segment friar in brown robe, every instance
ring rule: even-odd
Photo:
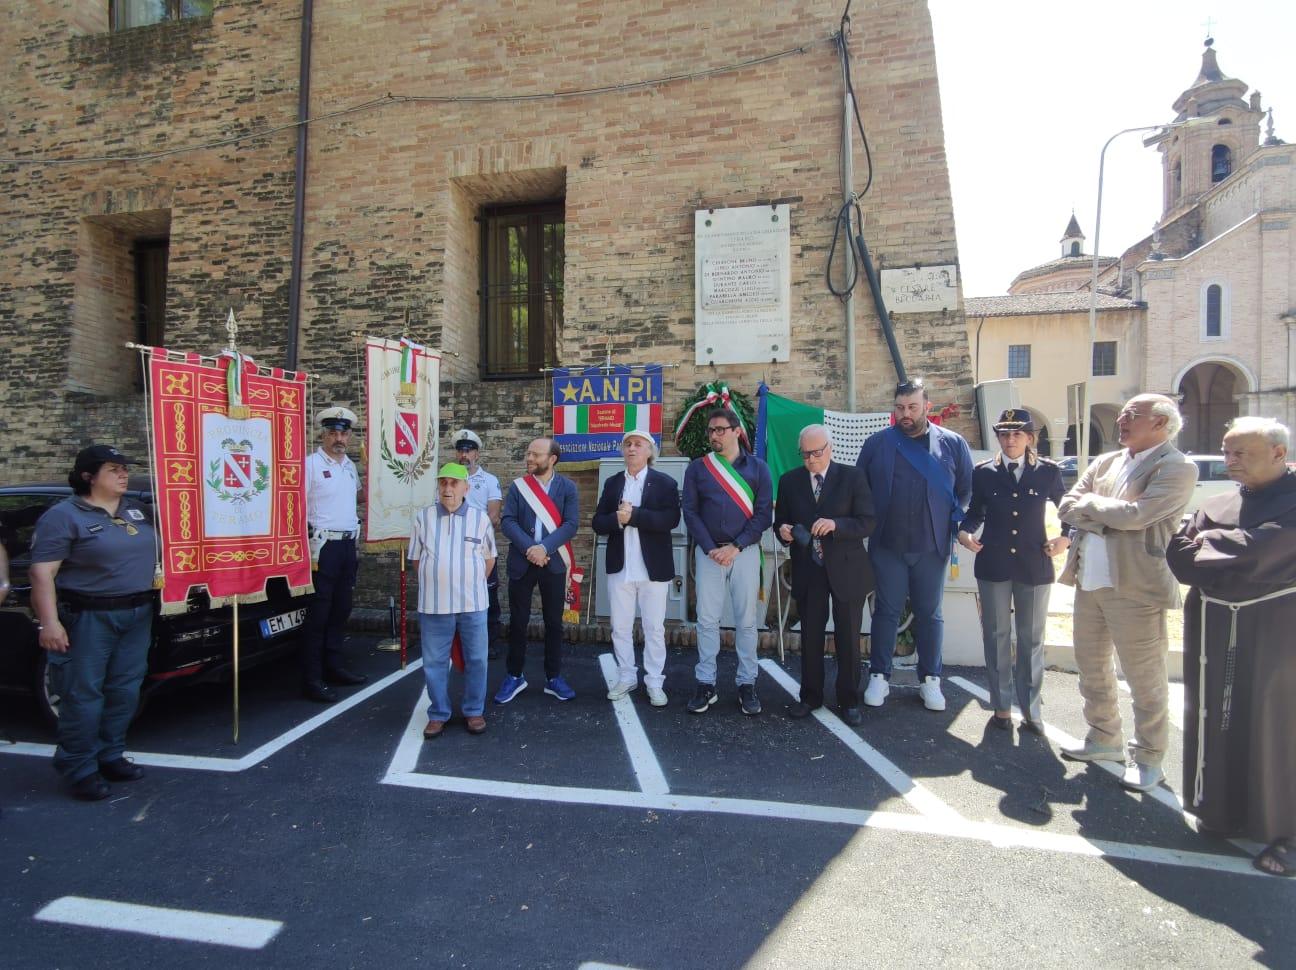
[[[1270,844],[1257,860],[1257,868],[1280,875],[1292,875],[1292,838],[1296,833],[1296,474],[1286,467],[1286,428],[1265,419],[1239,418],[1226,434],[1224,448],[1231,477],[1240,483],[1238,492],[1211,497],[1170,542],[1166,559],[1176,578],[1192,587],[1184,609],[1184,804],[1207,831],[1222,835],[1242,835]]]

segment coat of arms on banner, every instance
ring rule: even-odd
[[[204,502],[205,532],[210,536],[264,535],[269,532],[272,507],[269,494],[272,430],[270,421],[263,418],[232,420],[221,414],[208,412],[202,415],[203,462],[205,491]]]
[[[400,545],[409,537],[410,523],[416,510],[436,502],[435,467],[438,455],[438,405],[440,356],[409,340],[366,339],[366,362],[368,415],[366,445],[367,458],[365,542]]]
[[[402,381],[392,403],[393,409],[389,427],[386,409],[380,411],[380,424],[383,430],[380,451],[383,462],[399,481],[409,484],[417,481],[427,473],[436,459],[435,437],[428,435],[420,442],[420,419],[415,381]]]

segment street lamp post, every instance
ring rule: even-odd
[[[1078,419],[1076,431],[1077,445],[1077,474],[1082,475],[1087,467],[1089,458],[1089,437],[1093,394],[1090,385],[1093,375],[1093,360],[1096,341],[1096,318],[1098,291],[1099,254],[1105,158],[1106,150],[1116,138],[1129,133],[1154,131],[1163,132],[1210,120],[1195,117],[1165,124],[1133,127],[1120,130],[1107,139],[1100,153],[1094,232],[1093,256],[1091,268],[1089,317],[1089,350],[1087,367],[1088,371],[1084,381],[1084,401]]]

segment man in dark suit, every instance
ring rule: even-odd
[[[801,719],[824,704],[824,641],[830,601],[834,626],[838,672],[836,690],[844,721],[852,725],[860,725],[859,696],[860,661],[859,644],[863,607],[871,582],[871,569],[863,541],[874,529],[873,506],[867,478],[855,468],[833,462],[830,436],[826,427],[816,424],[802,428],[798,442],[805,469],[791,469],[780,478],[774,525],[781,543],[791,546],[792,590],[800,614],[802,680],[799,701],[788,708],[790,716]]]
[[[608,537],[606,556],[613,647],[619,670],[619,682],[608,691],[608,699],[619,700],[637,687],[633,632],[636,605],[641,616],[644,634],[644,680],[650,703],[657,708],[668,704],[664,688],[665,641],[664,624],[670,583],[676,575],[670,534],[680,520],[680,496],[674,478],[651,468],[656,446],[648,431],[627,430],[620,445],[626,469],[607,480],[591,522],[594,532]]]
[[[563,630],[562,621],[567,582],[574,561],[570,543],[577,530],[579,515],[577,485],[554,471],[562,451],[550,437],[532,440],[525,454],[527,474],[513,482],[504,503],[501,528],[510,543],[508,562],[510,617],[507,674],[494,698],[496,703],[507,703],[528,686],[524,673],[527,631],[533,591],[539,585],[545,630],[545,693],[564,701],[575,698],[575,692],[561,675]]]

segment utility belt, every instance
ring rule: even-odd
[[[151,590],[114,597],[94,596],[65,590],[58,592],[57,598],[59,602],[74,611],[105,611],[136,608],[154,602],[155,593]]]
[[[312,536],[326,541],[341,540],[347,541],[354,540],[358,534],[356,531],[312,530]]]

